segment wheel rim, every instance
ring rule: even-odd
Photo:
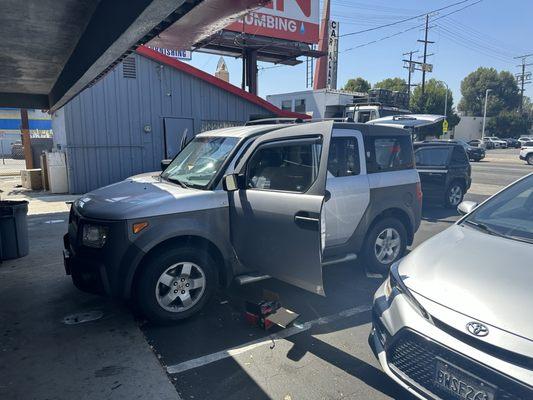
[[[202,268],[196,264],[191,262],[183,262],[170,265],[160,276],[156,284],[155,291],[156,298],[160,306],[167,311],[174,312],[183,312],[193,307],[201,298],[205,290],[206,279],[205,274]]]
[[[380,263],[384,264],[388,264],[394,261],[398,256],[400,252],[401,248],[401,239],[399,234],[397,230],[393,228],[386,228],[377,236],[374,248],[376,258]]]
[[[449,201],[451,205],[457,205],[460,203],[462,196],[462,188],[458,185],[451,187],[449,197]]]

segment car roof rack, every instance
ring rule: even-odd
[[[303,122],[303,118],[285,118],[279,117],[281,118],[266,118],[254,120],[250,120],[245,123],[245,126],[261,125],[272,124],[286,124],[299,123]]]
[[[270,124],[295,124],[308,123],[329,121],[338,122],[354,122],[353,118],[345,117],[339,117],[335,118],[311,118],[307,119],[297,118],[268,118],[255,120],[251,120],[245,123],[245,126],[261,125]]]

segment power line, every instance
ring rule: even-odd
[[[380,42],[405,33],[425,26],[425,22],[424,24],[420,24],[389,35],[383,37],[378,39],[363,43],[359,45],[344,49],[338,53],[343,53],[367,46],[372,44]],[[450,15],[454,14],[467,8],[476,5],[484,0],[479,0],[475,2],[467,5],[461,8],[448,13],[441,16],[433,19],[432,21],[438,20]]]
[[[473,0],[463,0],[458,2],[457,2],[447,6],[443,7],[427,12],[411,17],[407,18],[397,21],[382,25],[354,32],[352,32],[340,35],[339,37],[343,37],[348,36],[355,35],[368,32],[387,27],[392,26],[423,17],[427,14],[432,14],[461,4],[466,3]],[[479,2],[483,0],[477,1]]]

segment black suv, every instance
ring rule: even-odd
[[[436,142],[414,143],[416,167],[419,173],[425,202],[430,202],[443,203],[446,207],[453,208],[457,207],[463,199],[464,195],[470,187],[471,183],[471,168],[467,154],[463,146],[457,143],[441,141],[434,141]]]
[[[438,143],[457,144],[462,146],[466,152],[469,160],[478,162],[485,158],[486,153],[484,148],[480,147],[475,147],[464,141],[460,140],[438,140],[427,140],[421,143]]]

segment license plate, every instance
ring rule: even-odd
[[[471,400],[495,400],[496,387],[454,365],[442,359],[437,358],[434,385],[452,396],[453,398]]]

